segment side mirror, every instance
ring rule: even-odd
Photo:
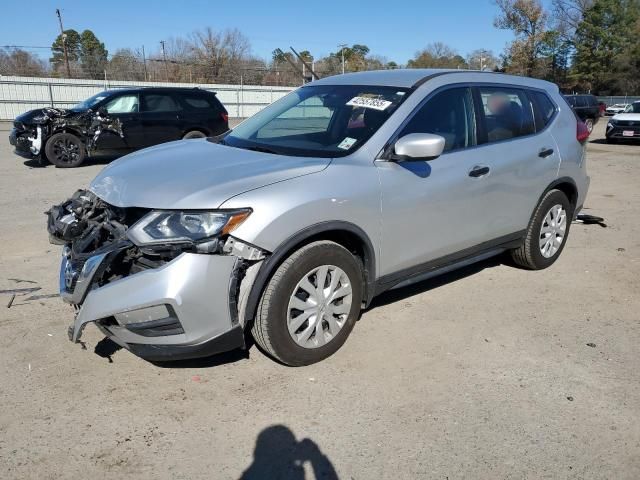
[[[394,146],[394,151],[390,158],[395,161],[417,161],[432,160],[442,155],[445,145],[445,139],[440,135],[425,133],[413,133],[404,136],[397,140]]]

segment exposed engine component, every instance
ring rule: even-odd
[[[69,110],[53,108],[42,108],[40,114],[33,118],[34,125],[26,125],[22,122],[14,122],[17,134],[16,143],[28,142],[29,151],[35,156],[41,156],[42,148],[47,139],[56,133],[68,131],[80,136],[89,155],[96,149],[100,136],[108,132],[119,136],[124,139],[124,135],[122,123],[119,118],[111,117],[103,108],[96,111],[90,109],[83,112],[77,112]]]
[[[64,245],[63,254],[66,260],[65,289],[69,296],[67,300],[73,303],[81,303],[84,294],[72,296],[77,285],[81,284],[83,289],[89,289],[89,285],[83,284],[83,271],[88,271],[95,261],[97,266],[91,273],[90,283],[95,286],[101,286],[118,279],[149,269],[161,267],[185,252],[208,254],[230,255],[239,258],[235,274],[235,297],[238,301],[238,308],[242,307],[242,299],[240,293],[240,283],[247,284],[247,278],[252,283],[257,271],[256,267],[269,253],[231,237],[217,238],[198,244],[164,244],[140,247],[134,244],[127,236],[127,230],[150,211],[146,208],[121,208],[108,204],[88,190],[78,190],[72,197],[46,212],[48,216],[47,225],[51,243]]]

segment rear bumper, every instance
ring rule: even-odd
[[[184,253],[160,268],[144,271],[87,291],[83,301],[79,296],[73,299],[82,302],[75,319],[69,330],[70,339],[77,343],[86,324],[94,323],[116,343],[145,359],[156,361],[203,357],[244,346],[243,330],[231,310],[233,280],[237,257],[231,256]],[[61,295],[69,301],[74,292],[69,293],[63,279],[70,276],[64,257],[61,267]],[[84,285],[90,285],[92,273],[100,269],[101,259],[97,259],[89,269]],[[75,289],[83,287],[76,283]]]

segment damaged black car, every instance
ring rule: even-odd
[[[228,112],[213,92],[194,88],[152,88],[121,89],[101,92],[68,109],[46,107],[29,111],[16,118],[9,139],[17,154],[25,158],[36,159],[44,164],[48,161],[58,167],[67,168],[80,166],[88,157],[104,154],[118,156],[140,149],[175,140],[207,137],[220,135],[228,130]]]

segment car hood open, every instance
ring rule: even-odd
[[[138,207],[160,209],[216,209],[229,198],[254,189],[293,178],[318,172],[327,167],[332,159],[324,158],[292,157],[252,151],[221,145],[203,139],[172,142],[139,151],[121,158],[107,166],[91,183],[90,190],[109,204],[120,207]]]

